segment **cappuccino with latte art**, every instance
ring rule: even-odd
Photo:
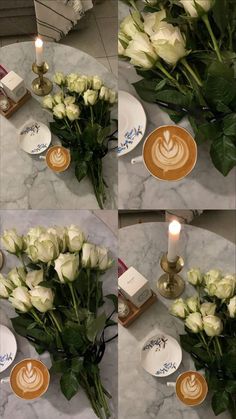
[[[167,126],[162,126],[158,128],[149,135],[144,143],[143,156],[144,161],[147,168],[153,176],[159,179],[173,181],[182,179],[189,174],[195,165],[197,156],[197,147],[195,142],[191,135],[184,129],[178,126],[172,125]]]
[[[49,372],[47,368],[41,361],[34,359],[25,359],[15,365],[11,372],[10,379],[10,384],[13,391],[17,396],[26,400],[31,400],[39,397],[43,395],[47,390],[49,384],[50,378]]]

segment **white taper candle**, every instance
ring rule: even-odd
[[[39,67],[40,66],[43,64],[43,41],[39,38],[37,38],[35,42],[36,59],[36,63]]]
[[[177,258],[178,254],[178,247],[181,225],[177,220],[173,220],[169,225],[169,229],[168,246],[167,260],[170,262],[175,262]]]

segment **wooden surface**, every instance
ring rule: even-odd
[[[27,90],[27,92],[23,98],[17,103],[13,102],[9,97],[8,100],[10,101],[10,105],[11,105],[9,109],[5,112],[1,109],[0,110],[0,114],[4,116],[4,117],[8,119],[9,118],[31,98],[31,94],[29,90]]]
[[[152,296],[139,308],[136,307],[133,303],[126,299],[123,295],[119,293],[118,297],[122,299],[128,306],[130,311],[127,317],[123,318],[118,317],[119,323],[123,326],[127,328],[128,327],[143,313],[151,306],[157,301],[157,295],[153,292],[152,291]]]

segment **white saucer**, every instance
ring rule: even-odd
[[[35,121],[30,121],[25,124],[21,129],[19,139],[19,144],[22,150],[31,155],[36,155],[41,153],[47,150],[51,142],[51,133],[49,129],[46,125],[41,122]]]
[[[118,157],[126,154],[133,150],[140,142],[145,134],[147,119],[143,108],[140,102],[133,96],[127,92],[123,91],[119,91],[118,112],[119,135],[118,136]]]
[[[15,337],[13,333],[6,326],[2,325],[0,325],[0,373],[7,369],[12,363],[14,360],[16,355],[17,349],[17,345]]]
[[[182,350],[178,342],[172,337],[168,335],[160,333],[148,339],[145,343],[142,348],[141,355],[141,362],[142,366],[147,372],[156,377],[165,377],[175,372],[178,368],[181,363],[182,359]]]

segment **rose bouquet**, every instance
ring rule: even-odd
[[[50,125],[51,131],[61,139],[62,145],[70,149],[72,159],[75,163],[75,175],[79,182],[86,176],[91,180],[99,207],[102,209],[106,198],[105,187],[107,186],[103,177],[103,172],[102,159],[108,152],[108,143],[115,138],[111,132],[111,109],[117,100],[117,93],[104,85],[101,79],[97,76],[90,77],[83,75],[73,73],[66,76],[59,72],[54,75],[54,82],[60,87],[60,91],[53,96],[49,95],[44,98],[43,106],[52,112],[54,120]]]
[[[184,321],[185,325],[186,334],[180,336],[181,345],[185,351],[190,353],[194,361],[196,369],[205,369],[205,373],[209,388],[213,392],[212,401],[212,408],[216,416],[226,410],[230,411],[232,419],[236,419],[236,276],[228,274],[224,276],[220,270],[211,270],[205,274],[202,274],[199,269],[191,269],[188,273],[188,280],[195,288],[198,294],[185,300],[179,299],[174,302],[171,308],[171,314],[180,318]]]
[[[69,401],[77,393],[80,386],[84,389],[98,418],[110,417],[110,413],[107,398],[111,396],[103,387],[100,377],[99,364],[104,354],[106,344],[105,331],[108,327],[117,324],[112,320],[112,316],[117,310],[117,297],[112,294],[103,296],[103,284],[100,276],[113,265],[106,248],[100,247],[86,241],[84,234],[78,227],[72,225],[68,227],[56,227],[47,229],[40,227],[31,228],[25,236],[21,236],[14,230],[6,230],[2,237],[2,242],[6,250],[17,257],[23,264],[12,269],[6,277],[0,274],[0,297],[8,300],[16,310],[18,316],[11,319],[15,331],[29,340],[39,354],[47,350],[50,354],[52,363],[51,372],[60,374],[60,386],[62,392]],[[104,309],[104,299],[111,299],[114,305],[114,311],[108,316]]]
[[[122,0],[132,7],[131,14],[124,19],[120,26],[118,50],[120,56],[130,61],[135,67],[142,79],[134,84],[136,91],[143,100],[156,103],[167,112],[172,120],[177,123],[186,115],[195,134],[196,141],[200,144],[206,141],[210,141],[210,156],[215,166],[225,177],[236,164],[236,80],[234,63],[236,58],[236,5],[235,0],[143,0],[144,9],[140,11],[136,0]]]

